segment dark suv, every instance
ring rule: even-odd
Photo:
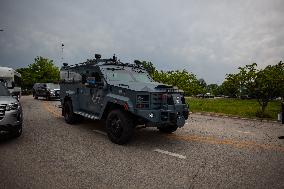
[[[12,97],[7,88],[0,82],[0,137],[5,136],[3,135],[11,134],[16,137],[20,136],[22,132],[22,121],[23,119],[22,108],[20,103],[16,98]]]
[[[47,99],[48,100],[53,99],[51,98],[56,99],[56,98],[59,99],[60,97],[60,88],[59,84],[49,83],[35,83],[33,87],[33,97],[36,99],[38,99],[38,97],[43,97]]]

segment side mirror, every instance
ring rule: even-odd
[[[16,94],[12,95],[12,97],[16,99],[18,102],[19,100],[19,95],[14,95]]]

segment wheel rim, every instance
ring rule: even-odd
[[[110,121],[110,130],[111,134],[115,137],[120,137],[122,135],[123,129],[121,119],[117,116],[113,117]]]

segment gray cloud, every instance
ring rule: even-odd
[[[93,57],[95,52],[99,52],[104,56],[111,56],[115,52],[122,61],[130,62],[136,59],[151,61],[160,69],[168,70],[186,69],[194,73],[200,78],[204,78],[207,83],[222,82],[226,73],[236,72],[237,67],[254,62],[258,63],[262,68],[269,64],[274,64],[283,59],[284,47],[284,2],[280,0],[230,1],[172,1],[158,0],[150,1],[114,0],[102,1],[85,0],[81,1],[31,0],[22,1],[10,0],[2,0],[0,10],[0,28],[5,29],[0,34],[0,64],[16,68],[26,66],[31,63],[36,56],[44,56],[53,59],[58,67],[60,63],[61,43],[65,43],[64,54],[64,62],[77,63]]]

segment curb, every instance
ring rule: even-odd
[[[264,122],[273,123],[277,123],[281,124],[281,122],[277,121],[264,119],[254,118],[250,118],[242,117],[231,115],[224,115],[215,113],[203,112],[189,112],[189,114],[191,114],[202,115],[215,117],[228,118],[243,120],[256,121]]]

